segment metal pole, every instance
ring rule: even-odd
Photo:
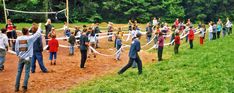
[[[69,6],[69,1],[67,0],[66,1],[66,11],[67,23],[68,28],[69,26],[69,7],[68,4]]]
[[[6,11],[5,0],[3,0],[4,11],[5,19],[6,25],[7,23],[7,16]]]

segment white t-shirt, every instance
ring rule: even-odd
[[[157,20],[153,20],[153,24],[155,27],[158,23]]]
[[[8,38],[5,34],[1,33],[0,34],[0,47],[1,49],[5,49],[6,51],[6,47],[8,46]]]
[[[209,32],[213,32],[213,27],[211,25],[209,28]]]

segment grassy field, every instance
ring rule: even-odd
[[[122,75],[109,75],[96,80],[91,81],[85,84],[82,84],[70,90],[69,93],[160,93],[162,92],[185,93],[234,93],[234,54],[233,46],[234,34],[221,39],[212,41],[206,41],[205,46],[200,46],[197,42],[194,49],[188,49],[188,44],[184,45],[180,48],[180,52],[177,56],[173,54],[173,47],[166,47],[164,53],[167,55],[171,55],[171,59],[167,59],[160,63],[147,64],[143,66],[143,75],[137,75],[137,69],[130,69]]]

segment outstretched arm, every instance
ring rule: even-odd
[[[37,37],[38,39],[41,35],[41,23],[39,23],[38,29],[35,34],[31,35],[29,39],[29,40],[33,42],[37,40]]]

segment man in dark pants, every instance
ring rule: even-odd
[[[34,42],[33,47],[33,53],[31,67],[32,67],[31,70],[32,73],[35,73],[36,65],[36,60],[38,60],[38,63],[43,73],[47,73],[48,71],[44,65],[43,60],[42,50],[43,51],[42,37],[38,37],[36,41]],[[32,25],[34,25],[31,30],[32,30],[32,33],[35,34],[37,29],[37,27],[33,27],[36,25],[34,24]]]
[[[99,33],[102,33],[99,28],[99,23],[96,23],[96,25],[94,29],[96,36],[97,38],[99,35]],[[99,44],[98,38],[96,41],[96,48],[99,48],[98,42]]]
[[[136,37],[133,41],[130,48],[129,54],[130,60],[129,58],[129,63],[118,72],[118,74],[120,74],[124,73],[127,69],[131,67],[134,61],[137,63],[138,69],[138,73],[141,74],[142,72],[142,62],[138,54],[138,53],[141,49],[140,43],[139,39],[141,38],[141,34],[139,32],[136,36]]]
[[[46,32],[45,35],[45,39],[48,39],[48,34],[50,33],[53,26],[51,25],[51,21],[52,20],[48,19],[46,25],[45,23],[45,28]],[[46,40],[46,45],[48,45],[48,40]],[[47,50],[49,49],[48,47]]]
[[[158,61],[162,61],[162,56],[164,44],[164,40],[163,33],[161,32],[159,33],[158,44]]]
[[[86,35],[86,31],[84,31],[81,36],[80,39],[80,45],[81,57],[81,61],[80,68],[84,68],[85,63],[87,58],[87,52],[89,44],[89,41],[87,36]]]

